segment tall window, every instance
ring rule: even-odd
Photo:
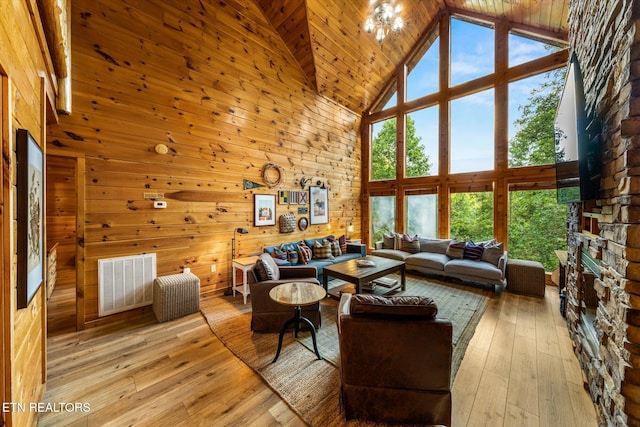
[[[459,84],[493,73],[495,68],[494,63],[494,42],[495,36],[492,28],[479,25],[454,18],[451,18],[451,46],[450,81],[452,86]]]
[[[494,116],[495,102],[493,89],[484,91],[451,101],[450,112],[451,117],[450,132],[451,136],[450,165],[450,173],[456,173],[487,170],[494,170]]]
[[[392,118],[381,122],[374,123],[372,127],[372,146],[371,179],[375,181],[378,180],[384,180],[395,179],[396,175],[396,119]]]
[[[494,237],[493,222],[493,192],[461,192],[461,193],[451,193],[450,222],[450,237],[460,240],[479,242],[488,240]]]
[[[558,260],[553,251],[559,249],[566,250],[566,222],[568,205],[556,203],[555,189],[547,190],[522,190],[509,192],[508,241],[509,257],[513,258],[540,261],[544,266],[546,271],[553,271],[558,266]]]
[[[369,195],[372,230],[367,243],[379,240],[383,229],[429,237],[450,237],[480,241],[498,238],[523,258],[547,261],[533,250],[528,238],[544,240],[544,234],[521,230],[527,218],[541,218],[554,212],[554,221],[566,214],[566,207],[555,207],[553,192],[556,177],[553,168],[538,167],[554,163],[554,144],[553,123],[568,53],[565,40],[547,40],[548,33],[540,35],[524,34],[487,16],[485,22],[457,14],[442,17],[408,59],[386,85],[387,91],[378,98],[378,107],[363,116],[364,127],[371,126],[370,139],[362,142],[370,144],[370,180],[364,184],[364,191]],[[536,242],[540,254],[550,252],[547,242]],[[540,180],[534,185],[530,185],[533,175]],[[396,212],[403,212],[403,218],[395,218]],[[515,199],[522,209],[513,207]],[[496,41],[507,44],[496,47]],[[403,87],[406,94],[397,91]],[[403,124],[400,130],[395,123]],[[535,211],[525,211],[525,206]]]
[[[416,177],[432,175],[437,175],[438,171],[438,147],[439,125],[438,106],[427,108],[410,113],[406,117],[406,169],[405,173],[407,177]]]
[[[395,210],[395,196],[373,196],[370,198],[371,214],[371,235],[373,239],[372,242],[382,241],[383,234],[390,234],[396,231]]]
[[[406,232],[411,235],[416,235],[427,238],[437,238],[437,195],[433,194],[417,192],[416,194],[408,194],[405,196],[406,216]]]

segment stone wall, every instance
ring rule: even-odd
[[[577,55],[583,75],[588,117],[599,119],[602,126],[602,171],[599,197],[597,202],[571,205],[569,219],[569,259],[567,283],[567,323],[595,405],[600,425],[640,426],[640,170],[638,166],[640,158],[640,100],[637,96],[640,92],[640,46],[637,20],[640,14],[638,2],[630,0],[611,1],[603,0],[570,1],[569,19],[571,48]],[[580,325],[578,304],[581,285],[585,277],[580,268],[580,251],[583,246],[599,261],[600,272],[593,285],[599,298],[594,324],[598,343],[593,351]],[[584,212],[599,212],[599,234],[595,236],[581,233]]]

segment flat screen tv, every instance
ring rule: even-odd
[[[558,203],[568,203],[585,201],[596,198],[600,174],[599,137],[590,138],[589,126],[594,126],[588,119],[586,114],[584,90],[582,76],[578,61],[574,53],[570,61],[563,91],[558,106],[554,123],[557,199]]]

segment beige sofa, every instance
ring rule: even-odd
[[[446,255],[451,239],[433,239],[419,238],[420,248],[419,252],[413,253],[397,249],[385,249],[382,242],[376,242],[372,255],[404,261],[406,265],[406,270],[415,271],[425,274],[436,275],[444,277],[451,277],[467,281],[492,285],[495,291],[499,287],[501,291],[507,286],[505,275],[507,260],[507,252],[500,249],[498,253],[493,248],[490,255],[483,256],[481,260],[461,259],[453,259]]]

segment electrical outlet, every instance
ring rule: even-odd
[[[216,272],[216,264],[212,264],[211,267],[211,272],[214,273]]]

